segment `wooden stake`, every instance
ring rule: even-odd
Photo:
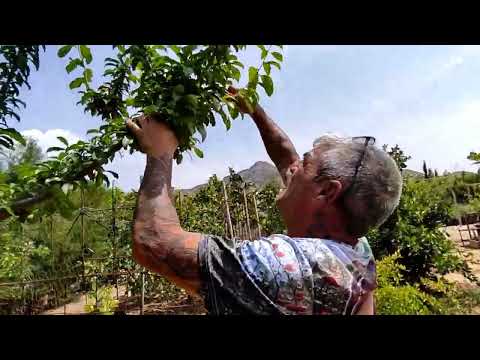
[[[258,212],[256,198],[255,194],[254,192],[253,197],[254,207],[256,216],[257,224],[258,234],[258,238],[261,238],[261,226],[260,224]]]
[[[227,217],[228,225],[230,233],[230,237],[234,242],[234,237],[232,224],[231,220],[229,207],[228,202],[228,198],[225,184],[222,180],[224,198],[226,206]]]
[[[246,190],[245,188],[246,186],[245,183],[243,187],[244,203],[246,218],[247,228],[248,232],[247,234],[250,240],[253,240],[251,232],[249,217],[248,208],[247,198],[246,194]]]

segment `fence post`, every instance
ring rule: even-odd
[[[26,311],[26,307],[25,290],[25,285],[22,285],[22,293],[23,307],[22,311],[25,316]]]
[[[256,199],[255,193],[253,193],[253,197],[254,207],[256,215],[257,224],[258,230],[259,238],[261,238],[261,225],[259,219],[257,204]]]
[[[64,293],[65,297],[64,304],[63,309],[64,307],[64,315],[66,315],[66,307],[68,299],[67,298],[67,284],[65,281],[64,288]]]
[[[52,260],[52,268],[54,272],[55,270],[55,257],[54,248],[53,231],[53,218],[51,214],[50,216],[50,238],[51,242]]]
[[[113,268],[116,290],[116,296],[117,300],[119,299],[119,295],[118,270],[119,266],[118,261],[117,245],[116,228],[116,204],[115,191],[114,184],[115,186],[115,181],[113,181],[112,184],[112,210],[111,208],[112,214],[112,237],[114,249],[113,248],[114,255],[113,253],[114,258],[113,260],[114,266],[114,270]]]
[[[86,288],[85,267],[84,251],[85,253],[85,238],[84,217],[84,189],[82,186],[81,193],[81,214],[80,212],[81,220],[81,253],[82,267],[82,271],[83,279],[82,277],[83,289],[85,292]],[[86,304],[88,303],[87,298],[87,296],[85,296],[85,300]]]
[[[244,184],[243,188],[244,202],[246,218],[248,234],[249,240],[253,240],[252,237],[251,231],[249,218],[248,205],[246,193],[246,184]]]
[[[97,276],[96,274],[94,278],[95,280],[95,307],[98,308],[98,285]]]
[[[228,198],[225,184],[222,180],[224,198],[226,206],[227,218],[230,235],[231,238],[233,243],[235,242],[234,237],[232,224],[230,215],[230,211],[228,202]]]
[[[144,315],[144,305],[145,287],[145,275],[144,271],[142,271],[141,284],[141,302],[140,311],[140,315]]]

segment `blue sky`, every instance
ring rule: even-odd
[[[307,151],[315,138],[327,132],[346,136],[371,135],[377,137],[377,144],[397,144],[413,158],[407,163],[409,168],[420,171],[424,159],[428,166],[442,171],[477,170],[466,158],[470,151],[480,151],[480,85],[478,81],[480,70],[480,46],[290,46],[284,46],[284,61],[281,72],[274,69],[275,94],[270,98],[262,93],[261,102],[265,109],[289,135],[300,153]],[[38,140],[42,148],[60,144],[55,137],[61,135],[72,141],[85,137],[86,130],[98,126],[100,122],[88,115],[76,103],[80,97],[77,93],[68,89],[68,84],[76,76],[65,72],[66,59],[59,59],[56,54],[58,46],[49,46],[41,58],[40,70],[31,75],[32,91],[22,91],[21,98],[27,102],[27,108],[21,112],[21,121],[18,128]],[[205,155],[204,159],[186,157],[181,165],[174,167],[173,182],[174,187],[188,188],[205,181],[214,173],[220,176],[227,175],[229,165],[239,170],[249,167],[256,161],[269,159],[253,122],[247,117],[233,122],[231,130],[227,132],[220,120],[219,126],[209,129],[206,141],[201,146]],[[137,187],[144,168],[144,154],[129,155],[119,156],[108,168],[119,173],[121,187],[127,190]],[[111,46],[92,46],[94,82],[100,83],[104,57],[111,55]],[[258,51],[253,46],[241,57],[245,64],[257,66],[260,60]]]

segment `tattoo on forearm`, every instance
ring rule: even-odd
[[[284,177],[284,173],[290,164],[299,158],[298,154],[293,144],[285,132],[271,119],[268,116],[261,107],[258,107],[256,111],[252,116],[259,130],[268,154],[277,167],[283,179]]]
[[[134,234],[135,247],[140,252],[145,266],[165,275],[172,275],[185,280],[194,280],[198,278],[198,272],[196,248],[189,245],[189,239],[181,229],[176,211],[172,203],[171,198],[172,156],[164,155],[159,158],[147,157],[147,163],[142,183],[140,187],[135,215]]]
[[[196,251],[188,246],[186,239],[184,235],[173,235],[169,232],[156,228],[155,225],[145,225],[139,236],[140,240],[140,246],[151,250],[144,252],[146,262],[148,262],[152,268],[156,268],[167,275],[172,274],[186,280],[194,280],[198,278],[197,261],[197,256]]]

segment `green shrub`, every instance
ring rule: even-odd
[[[441,226],[450,220],[451,213],[451,205],[445,199],[435,183],[423,180],[406,179],[404,183],[403,191],[398,208],[392,215],[380,228],[371,230],[367,236],[376,258],[381,258],[399,251],[401,255],[400,261],[404,266],[402,273],[409,284],[419,283],[423,277],[433,277],[436,273],[445,274],[453,271],[468,270],[466,263],[461,259],[453,244],[441,229]]]
[[[405,284],[404,279],[402,274],[405,270],[405,266],[398,262],[400,258],[400,254],[398,252],[377,262],[377,278],[378,288],[375,292],[376,313],[382,315],[425,315],[442,313],[442,309],[441,305],[435,297],[424,292],[420,288],[418,284],[413,285]]]

